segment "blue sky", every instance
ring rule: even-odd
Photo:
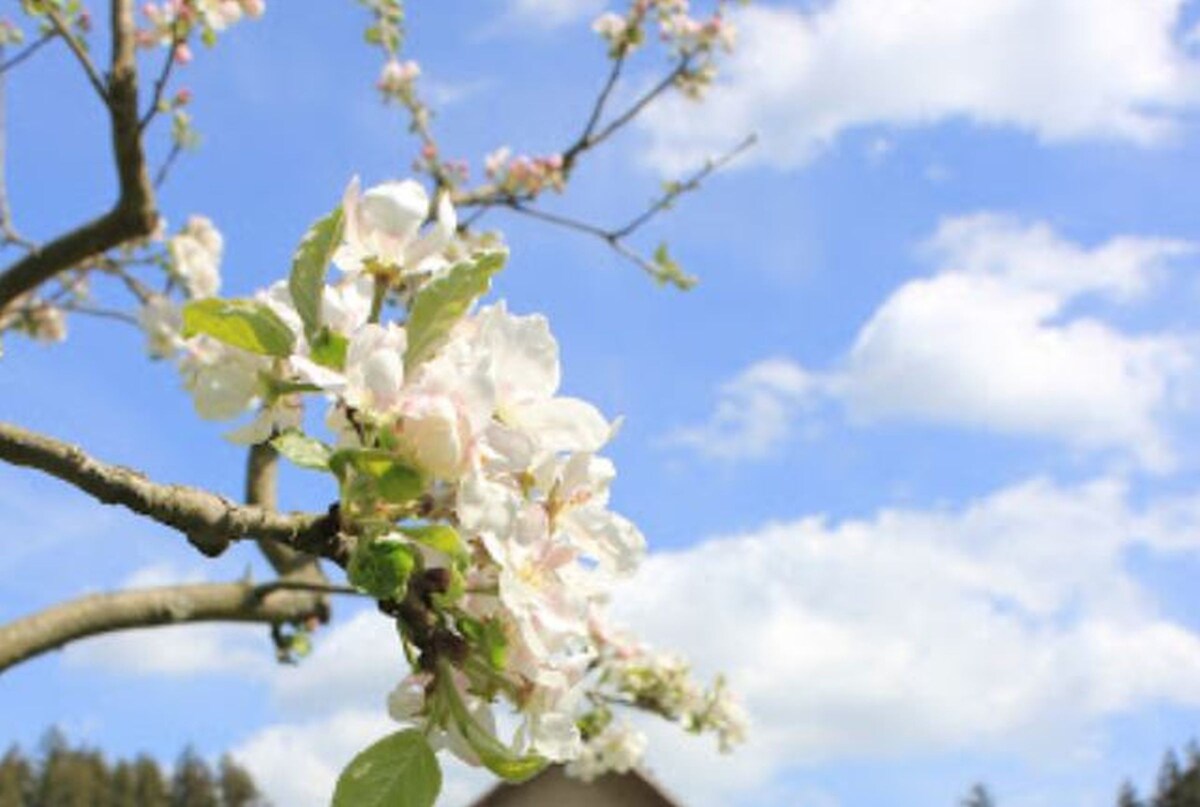
[[[620,222],[654,195],[660,179],[756,130],[761,146],[648,229],[640,246],[665,241],[702,283],[687,295],[656,287],[597,242],[499,214],[484,220],[506,232],[513,257],[496,290],[516,312],[545,311],[562,345],[566,389],[627,420],[611,451],[620,473],[613,502],[648,534],[654,554],[627,593],[621,616],[661,644],[690,654],[705,673],[725,669],[745,696],[756,728],[747,748],[723,761],[710,746],[655,731],[650,766],[667,787],[694,804],[945,805],[983,778],[1006,805],[1109,805],[1123,776],[1148,784],[1165,749],[1196,736],[1200,707],[1200,527],[1196,309],[1200,232],[1192,197],[1200,179],[1198,9],[1184,0],[930,0],[761,3],[741,14],[742,46],[709,104],[665,107],[584,164],[559,209]],[[387,624],[349,603],[300,669],[275,668],[262,629],[181,628],[90,641],[19,667],[0,679],[0,739],[30,743],[51,722],[114,753],[237,750],[281,804],[323,803],[332,772],[387,726],[381,699],[403,670],[374,640]],[[380,107],[357,8],[273,3],[263,20],[242,24],[182,72],[205,144],[180,164],[161,200],[171,223],[204,212],[226,233],[225,291],[245,294],[283,274],[298,236],[357,172],[369,183],[407,175],[414,148],[396,111]],[[409,51],[442,104],[436,124],[447,152],[477,159],[501,144],[540,154],[574,136],[606,64],[586,21],[605,4],[582,0],[411,3]],[[139,333],[77,318],[66,343],[48,348],[9,338],[0,368],[0,417],[80,443],[100,457],[237,495],[242,452],[195,418],[171,368],[146,361]],[[82,593],[133,582],[233,578],[261,565],[247,546],[205,563],[172,535],[29,473],[0,467],[0,502],[10,537],[0,543],[0,620]],[[64,53],[41,53],[8,82],[9,188],[19,225],[44,238],[106,205],[113,186],[99,105]],[[333,496],[320,480],[288,472],[283,505],[312,509]],[[455,768],[445,803],[461,803],[485,781]],[[650,76],[659,56],[648,51],[630,87]]]

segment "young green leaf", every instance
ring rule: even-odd
[[[199,334],[205,334],[228,345],[258,354],[277,357],[285,357],[291,354],[295,343],[295,335],[283,320],[266,304],[253,300],[228,300],[217,298],[207,298],[188,302],[183,309],[183,336],[187,338]]]
[[[304,235],[294,255],[288,286],[294,305],[304,324],[305,332],[310,338],[318,332],[321,324],[321,305],[327,268],[341,241],[343,228],[343,212],[340,205],[335,210],[315,223]]]
[[[347,338],[326,328],[322,328],[310,339],[310,353],[312,360],[321,365],[340,372],[344,369],[349,343]]]
[[[278,435],[271,440],[271,445],[283,456],[298,466],[318,470],[329,471],[329,459],[332,453],[331,448],[322,442],[295,430],[288,430]]]
[[[437,758],[423,734],[415,728],[394,733],[378,741],[356,756],[344,770],[338,780],[332,802],[333,807],[433,807],[441,788],[442,777]]]
[[[466,313],[473,302],[488,291],[491,279],[504,265],[507,255],[502,252],[487,252],[453,266],[446,275],[431,282],[420,291],[413,302],[406,326],[407,334],[407,347],[404,359],[406,372],[410,372],[436,352],[453,327]]]
[[[454,528],[447,525],[435,524],[426,526],[410,527],[400,527],[399,531],[418,543],[423,544],[441,552],[454,560],[467,559],[467,549],[459,534]]]
[[[455,726],[486,768],[509,782],[522,782],[539,773],[547,765],[547,759],[537,755],[519,755],[478,724],[471,715],[453,682],[452,673],[445,661],[439,664],[437,686],[448,707],[450,716]]]
[[[394,540],[360,540],[348,566],[348,578],[353,586],[378,599],[403,599],[407,591],[408,581],[417,563],[416,552],[412,547]]]
[[[355,482],[366,487],[364,492],[377,496],[393,504],[405,504],[417,498],[424,490],[425,480],[419,471],[405,464],[398,458],[386,451],[375,449],[344,449],[334,452],[329,459],[329,467],[345,486]]]

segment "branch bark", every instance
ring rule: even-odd
[[[184,533],[190,542],[206,555],[217,556],[234,540],[253,538],[272,541],[344,564],[349,554],[339,533],[339,519],[335,509],[325,514],[303,513],[281,514],[257,505],[239,505],[221,496],[195,487],[156,483],[134,470],[94,459],[78,447],[0,421],[0,460],[42,471],[77,487],[102,503],[119,505]]]
[[[112,57],[107,79],[106,95],[111,124],[111,134],[119,184],[118,200],[110,211],[62,235],[11,264],[0,276],[0,312],[18,298],[56,275],[128,241],[149,236],[157,225],[158,215],[152,186],[149,179],[141,138],[138,102],[138,76],[136,62],[135,23],[132,0],[112,0]]]
[[[277,541],[259,538],[257,543],[260,550],[283,581],[302,585],[311,584],[314,590],[308,594],[312,607],[312,612],[328,615],[328,598],[317,592],[329,584],[316,556],[298,551]],[[248,505],[257,506],[274,511],[278,506],[278,453],[268,444],[257,444],[249,450],[247,462],[245,500]]]
[[[245,582],[169,586],[90,595],[58,604],[0,627],[0,671],[81,638],[127,629],[200,622],[238,622],[274,624],[303,621],[314,615],[312,592],[277,588],[270,585],[258,586]]]

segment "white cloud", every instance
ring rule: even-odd
[[[1176,30],[1185,0],[831,0],[810,10],[758,4],[736,15],[741,39],[717,89],[702,107],[677,99],[650,110],[643,124],[650,136],[649,160],[672,173],[727,148],[753,130],[761,134],[761,146],[749,157],[787,168],[803,164],[849,129],[871,125],[920,126],[954,119],[1016,127],[1048,142],[1100,137],[1153,144],[1173,132],[1181,112],[1196,100],[1197,65],[1184,51]]]
[[[1200,636],[1160,616],[1151,597],[1123,567],[1123,554],[1160,515],[1131,510],[1122,485],[1109,479],[1070,489],[1036,480],[1006,489],[956,511],[883,511],[871,519],[830,524],[815,518],[771,525],[755,532],[723,538],[680,552],[652,556],[620,600],[622,616],[660,644],[681,649],[707,671],[726,670],[746,699],[754,724],[749,748],[729,759],[715,759],[704,743],[665,741],[652,746],[652,761],[661,779],[691,804],[763,803],[781,771],[797,765],[886,754],[916,757],[945,750],[1061,754],[1090,741],[1101,719],[1158,700],[1200,707]]]
[[[703,426],[678,429],[664,438],[663,445],[689,448],[709,457],[724,460],[755,459],[771,455],[780,448],[791,434],[795,414],[811,397],[813,382],[807,373],[787,359],[775,358],[757,362],[722,386],[720,400],[716,411],[709,422]]]
[[[1092,299],[1125,304],[1148,292],[1170,261],[1194,250],[1189,244],[1166,239],[1118,237],[1091,249],[1063,239],[1044,223],[1025,224],[1008,217],[986,213],[945,220],[921,250],[937,266],[933,275],[904,283],[885,300],[861,329],[838,370],[811,376],[787,360],[771,359],[772,375],[809,379],[806,386],[783,389],[750,381],[761,364],[722,387],[715,413],[705,424],[677,431],[667,439],[724,460],[761,457],[763,447],[784,439],[816,396],[839,401],[856,420],[908,419],[1053,439],[1083,451],[1116,450],[1133,457],[1148,469],[1164,470],[1174,462],[1162,421],[1181,395],[1196,355],[1192,336],[1166,332],[1135,334],[1121,331],[1095,316],[1072,314],[1072,307]]]

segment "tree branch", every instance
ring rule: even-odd
[[[698,189],[707,178],[753,146],[757,141],[757,136],[752,134],[744,139],[732,149],[719,157],[708,160],[702,168],[683,180],[669,183],[663,194],[652,202],[646,209],[623,225],[615,228],[607,228],[579,219],[530,206],[519,198],[512,196],[502,202],[502,206],[522,215],[560,227],[593,236],[605,242],[620,255],[660,282],[686,283],[692,279],[685,277],[675,278],[664,275],[663,267],[648,259],[629,247],[625,240],[659,214],[670,208],[679,197]]]
[[[0,421],[0,460],[19,466],[35,468],[75,486],[103,503],[119,505],[184,533],[190,542],[206,555],[215,556],[224,551],[233,540],[253,538],[280,542],[298,550],[328,558],[342,565],[347,561],[347,548],[338,533],[339,519],[335,509],[325,514],[300,513],[280,514],[259,506],[241,506],[206,490],[185,486],[154,483],[136,471],[96,460],[75,446]]]
[[[44,12],[56,32],[64,41],[81,66],[86,76],[102,101],[108,102],[108,94],[104,84],[90,56],[84,46],[72,32],[67,24],[51,4],[45,4]]]
[[[19,663],[82,638],[126,629],[201,622],[294,623],[314,617],[312,594],[306,591],[292,591],[277,584],[255,585],[247,582],[168,586],[89,595],[58,604],[0,627],[0,672]]]
[[[6,60],[0,59],[0,74],[6,73],[10,69],[14,68],[29,58],[45,45],[49,43],[57,34],[53,31],[48,31],[13,56]]]
[[[259,549],[282,580],[300,586],[310,586],[309,592],[319,592],[329,585],[328,580],[321,568],[318,559],[310,554],[299,552],[277,541],[259,538],[257,542]],[[278,469],[278,453],[268,444],[258,444],[250,448],[247,459],[245,501],[248,505],[257,506],[274,511],[277,507]],[[326,597],[309,595],[315,609],[329,610]]]
[[[136,62],[135,24],[132,0],[112,0],[112,57],[108,80],[107,99],[111,122],[111,134],[119,184],[119,199],[110,211],[57,238],[13,263],[0,276],[0,312],[18,297],[58,274],[125,242],[150,235],[157,225],[158,217],[152,188],[147,172],[139,128],[138,81]]]

